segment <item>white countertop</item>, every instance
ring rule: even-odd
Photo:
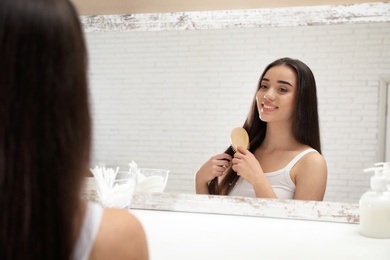
[[[131,209],[130,211],[138,217],[145,229],[148,240],[151,260],[168,259],[295,259],[377,259],[390,259],[390,239],[375,239],[362,236],[358,233],[359,224],[301,220],[246,216],[211,214]]]
[[[130,211],[134,213],[144,226],[148,241],[151,260],[199,259],[203,260],[212,259],[238,259],[242,260],[251,259],[282,259],[317,260],[321,259],[342,260],[357,259],[372,260],[390,260],[390,239],[377,239],[365,237],[359,234],[359,208],[358,204],[330,202],[267,199],[227,196],[184,194],[156,193],[135,193]],[[98,201],[95,190],[83,190],[82,197],[91,201]]]

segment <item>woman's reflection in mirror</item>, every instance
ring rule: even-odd
[[[310,68],[300,60],[288,58],[282,58],[273,62],[266,67],[260,78],[250,111],[243,127],[248,133],[250,141],[250,149],[239,147],[236,152],[230,147],[223,153],[213,156],[203,164],[195,174],[195,188],[197,194],[208,194],[270,198],[309,200],[323,200],[326,188],[327,178],[327,168],[325,159],[321,154],[321,149],[316,84],[314,76]]]

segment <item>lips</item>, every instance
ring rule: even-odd
[[[263,102],[262,101],[262,106],[264,110],[266,110],[270,111],[278,109],[278,107],[270,104],[266,104]]]

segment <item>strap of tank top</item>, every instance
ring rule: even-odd
[[[313,152],[319,152],[312,148],[310,148],[308,149],[303,151],[293,158],[290,162],[286,167],[285,169],[288,171],[290,171],[295,164],[305,155],[308,153]]]
[[[103,211],[102,207],[96,203],[92,202],[88,202],[86,211],[84,219],[77,242],[73,251],[71,259],[76,260],[86,260],[88,259],[96,238],[100,225],[102,217]]]

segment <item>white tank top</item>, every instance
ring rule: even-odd
[[[90,254],[96,238],[101,222],[103,212],[103,208],[99,204],[92,202],[88,202],[87,205],[86,212],[81,230],[79,236],[72,254],[72,260],[85,260],[89,259]]]
[[[265,173],[266,177],[274,191],[278,199],[293,199],[294,197],[296,187],[290,176],[290,172],[294,165],[305,155],[310,152],[318,152],[314,149],[310,148],[301,152],[290,161],[287,166],[279,170],[267,173]],[[235,196],[256,197],[254,189],[252,185],[244,179],[240,177],[237,182],[235,186],[231,191],[229,196]]]

